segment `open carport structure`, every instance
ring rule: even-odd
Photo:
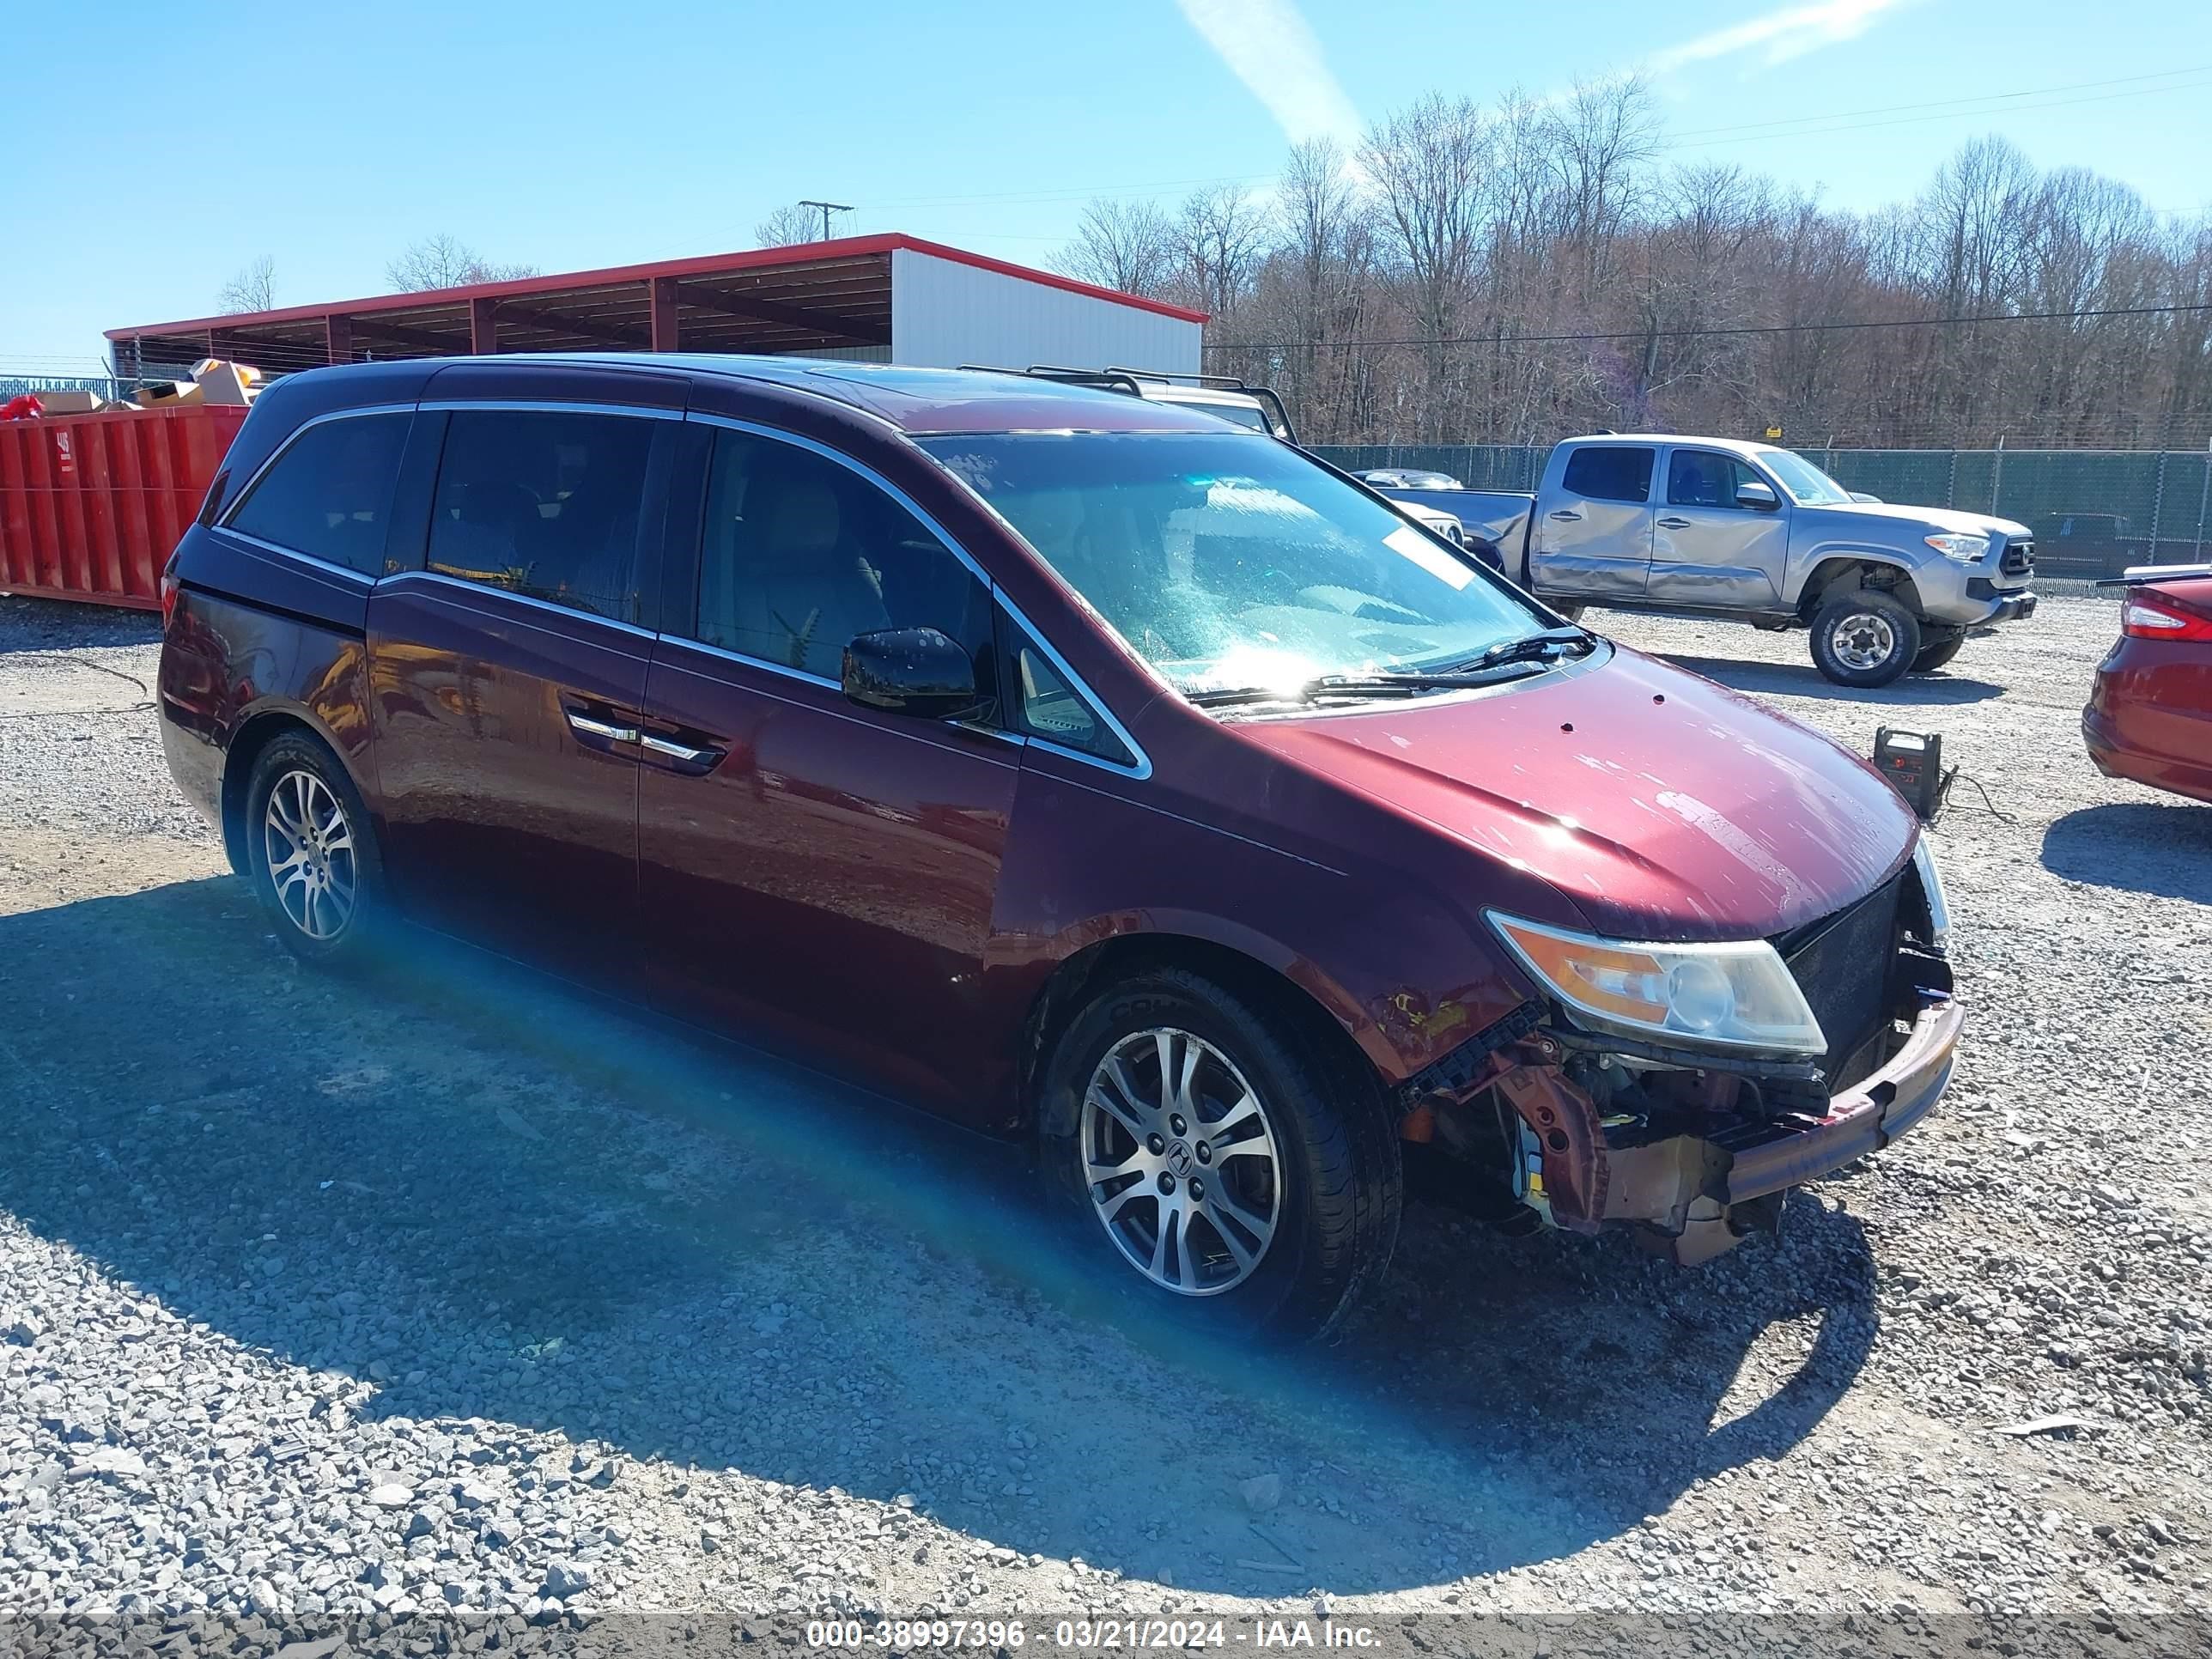
[[[347,362],[490,353],[612,349],[805,355],[943,367],[963,362],[1116,364],[1183,374],[1198,369],[1204,313],[1123,294],[895,232],[788,246],[107,330],[118,374],[128,379],[210,356],[247,362],[272,374]]]

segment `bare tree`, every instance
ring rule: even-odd
[[[1187,198],[1171,230],[1171,241],[1182,282],[1190,296],[1227,331],[1229,315],[1250,278],[1265,246],[1267,221],[1242,185],[1224,185],[1200,189]]]
[[[1054,261],[1066,273],[1109,289],[1142,297],[1158,297],[1173,274],[1174,255],[1170,223],[1154,204],[1142,201],[1123,202],[1101,198],[1090,202],[1080,217],[1075,239]]]
[[[1494,137],[1482,112],[1468,99],[1449,100],[1434,93],[1371,129],[1361,149],[1361,158],[1389,237],[1407,279],[1415,326],[1426,339],[1427,374],[1422,427],[1426,436],[1440,435],[1454,421],[1447,383],[1448,342],[1455,332],[1480,257],[1485,185],[1489,180]]]
[[[787,246],[821,240],[823,222],[820,210],[794,203],[776,209],[756,225],[753,234],[757,246],[766,248]]]
[[[535,265],[490,262],[449,234],[439,233],[417,240],[386,265],[386,276],[395,292],[416,292],[520,278],[538,274]]]
[[[264,253],[252,261],[226,283],[219,292],[217,303],[225,313],[245,313],[267,311],[275,308],[274,258]]]

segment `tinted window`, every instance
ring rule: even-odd
[[[975,651],[988,635],[988,615],[983,586],[937,538],[896,501],[844,465],[794,445],[726,430],[718,434],[709,481],[702,552],[696,637],[731,652],[832,679],[841,678],[844,647],[859,634],[890,628],[936,627]]]
[[[1647,501],[1655,456],[1653,449],[1644,447],[1596,447],[1576,450],[1569,458],[1563,484],[1565,492],[1589,499],[1632,502]]]
[[[1668,500],[1673,505],[1736,508],[1738,490],[1744,483],[1765,483],[1753,469],[1731,457],[1714,452],[1677,450],[1671,455]]]
[[[374,576],[382,574],[392,499],[411,415],[401,413],[332,419],[306,428],[280,455],[227,521],[242,533]]]
[[[451,416],[439,476],[427,556],[428,569],[632,623],[637,617],[636,550],[641,493],[656,422],[644,418],[549,411],[460,410]]]

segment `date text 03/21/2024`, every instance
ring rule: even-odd
[[[1236,1645],[1260,1649],[1320,1648],[1362,1650],[1375,1647],[1378,1640],[1370,1627],[1338,1623],[1333,1620],[1267,1619],[1237,1623],[1215,1619],[1118,1619],[1060,1620],[1031,1632],[1019,1620],[820,1620],[809,1622],[805,1633],[809,1645],[815,1648],[915,1650],[927,1648],[1017,1650],[1034,1640],[1060,1650],[1083,1651],[1192,1650]]]

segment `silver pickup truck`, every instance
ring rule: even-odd
[[[2034,612],[2031,531],[2018,522],[1946,509],[1892,505],[1856,497],[1796,453],[1765,444],[1668,434],[1611,434],[1567,440],[1552,451],[1537,493],[1388,489],[1384,493],[1454,512],[1471,549],[1494,548],[1506,574],[1571,617],[1588,604],[1739,620],[1765,629],[1810,628],[1813,661],[1830,680],[1873,688],[1949,663],[1970,634]]]

